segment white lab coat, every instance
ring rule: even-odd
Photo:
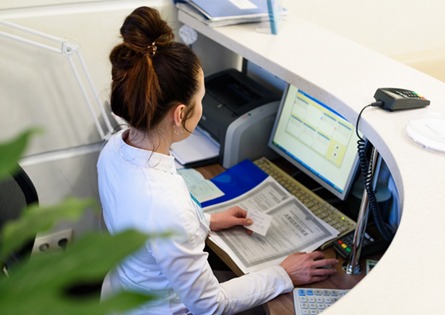
[[[147,233],[170,231],[174,232],[174,236],[163,239],[149,239],[143,248],[129,257],[109,275],[112,290],[116,291],[122,289],[153,293],[159,296],[157,301],[145,304],[130,314],[185,314],[189,312],[196,315],[209,314],[233,314],[264,303],[282,293],[291,291],[293,287],[291,280],[282,267],[276,266],[227,281],[220,284],[214,275],[207,260],[207,253],[203,251],[206,238],[209,232],[209,215],[203,213],[201,207],[193,201],[182,177],[177,174],[173,157],[143,150],[127,145],[122,139],[123,131],[113,135],[101,152],[98,163],[99,190],[106,226],[111,233],[116,233],[131,227]]]

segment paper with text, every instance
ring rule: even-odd
[[[201,173],[194,169],[190,168],[181,168],[176,171],[183,177],[183,178],[191,194],[201,203],[224,195],[224,193],[213,183],[209,180],[207,180],[203,177]]]
[[[248,235],[244,227],[238,227],[216,232],[211,232],[209,236],[212,241],[228,254],[243,272],[247,273],[278,264],[288,255],[295,252],[311,252],[327,241],[337,236],[339,232],[318,218],[298,200],[284,189],[276,180],[269,176],[266,180],[248,192],[229,201],[204,208],[204,212],[214,213],[237,205],[248,211],[254,209],[272,216],[272,221],[266,236],[256,234]]]

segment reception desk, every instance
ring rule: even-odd
[[[445,83],[303,20],[292,14],[294,8],[288,7],[289,15],[277,36],[259,32],[256,24],[237,25],[225,27],[211,28],[188,16],[179,13],[179,20],[193,28],[203,36],[210,38],[226,48],[255,63],[286,81],[307,92],[335,109],[354,124],[361,109],[374,101],[373,94],[380,87],[396,87],[414,90],[422,94],[432,102],[428,108],[393,112],[388,112],[378,108],[369,108],[365,110],[360,121],[360,129],[375,147],[385,161],[395,181],[400,199],[401,217],[400,225],[392,243],[375,268],[343,298],[328,309],[322,314],[392,314],[443,314],[443,297],[445,251],[441,249],[445,236],[445,193],[444,189],[445,175],[445,154],[429,151],[414,143],[406,134],[406,126],[410,118],[428,112],[445,113]]]

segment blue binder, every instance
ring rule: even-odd
[[[230,200],[247,192],[258,185],[268,177],[268,175],[251,161],[246,159],[233,166],[220,174],[211,179],[211,180],[220,190],[224,192],[223,196],[201,203],[203,208],[204,207]]]

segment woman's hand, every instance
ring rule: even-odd
[[[338,263],[338,259],[325,259],[325,256],[319,251],[308,253],[295,253],[290,255],[280,264],[286,271],[290,277],[295,287],[296,286],[321,281],[327,279],[331,275],[336,273],[335,265]]]
[[[210,229],[213,231],[217,231],[239,225],[243,226],[252,224],[253,223],[251,219],[246,218],[247,212],[239,207],[235,206],[227,210],[216,213],[211,214],[210,225]]]

